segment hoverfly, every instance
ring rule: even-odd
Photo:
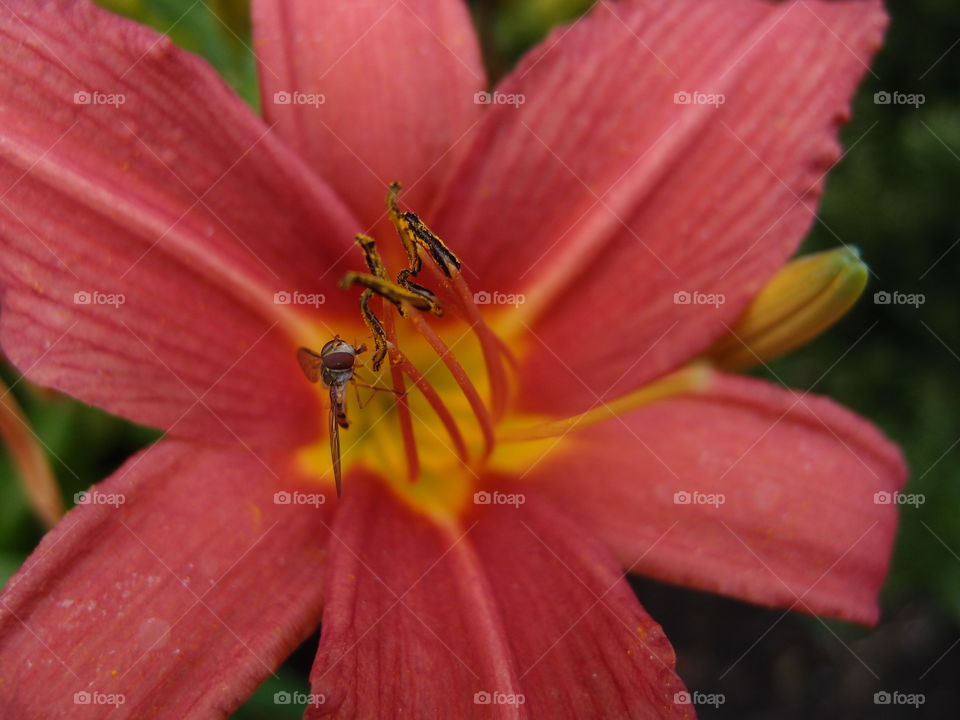
[[[354,379],[354,368],[356,357],[367,349],[364,345],[354,346],[343,340],[338,336],[324,344],[319,354],[305,347],[298,348],[297,359],[306,377],[312,382],[322,381],[329,390],[330,405],[329,414],[329,429],[332,460],[337,496],[341,496],[341,465],[339,429],[349,427],[346,405],[346,385]]]

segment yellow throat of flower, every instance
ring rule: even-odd
[[[400,211],[397,201],[398,186],[393,186],[387,200],[388,211],[406,251],[408,266],[393,279],[377,252],[373,238],[358,236],[370,273],[348,273],[341,285],[365,287],[360,303],[362,322],[339,330],[346,339],[373,338],[374,349],[356,368],[353,386],[346,389],[350,426],[340,436],[344,473],[361,468],[377,476],[408,505],[442,523],[453,523],[471,503],[474,493],[492,473],[520,476],[547,453],[562,452],[567,434],[674,395],[705,391],[716,369],[738,369],[763,362],[806,341],[833,323],[851,306],[864,287],[866,270],[855,251],[844,249],[798,259],[783,268],[732,325],[729,332],[695,362],[629,394],[573,417],[560,419],[519,413],[512,408],[516,389],[515,368],[529,348],[516,323],[508,321],[509,307],[480,313],[454,254],[412,213]],[[334,482],[329,437],[323,437],[301,449],[296,459],[303,472],[323,483]],[[424,268],[436,293],[415,281]],[[318,328],[312,328],[311,339],[324,337]],[[327,388],[317,385],[327,405]],[[378,356],[387,363],[377,369]]]

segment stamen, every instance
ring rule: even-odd
[[[451,276],[453,286],[462,301],[467,317],[473,327],[482,351],[491,389],[491,402],[494,416],[499,420],[505,412],[508,392],[508,383],[503,362],[503,352],[505,348],[486,323],[475,303],[471,292],[460,272],[456,271]]]
[[[350,271],[345,274],[340,283],[341,289],[346,289],[354,285],[358,285],[370,290],[394,304],[403,316],[405,312],[403,303],[407,303],[415,309],[423,311],[431,311],[438,316],[442,316],[442,310],[427,297],[412,289],[408,289],[372,274]]]
[[[496,345],[501,356],[507,363],[515,375],[519,370],[519,364],[515,356],[507,344],[505,340],[496,333],[491,332],[491,336]]]
[[[508,393],[508,382],[502,360],[506,358],[512,367],[516,368],[516,360],[499,337],[490,329],[476,305],[469,287],[459,271],[455,270],[448,275],[432,261],[425,264],[437,280],[453,291],[458,300],[464,319],[468,320],[481,348],[490,384],[491,394],[491,404],[496,418],[500,419],[505,412]]]
[[[418,388],[437,415],[447,431],[455,447],[460,460],[466,465],[469,459],[469,454],[463,437],[452,415],[436,391],[416,368],[402,353],[398,351],[396,361],[401,370],[409,376],[414,385]]]
[[[388,213],[407,254],[409,267],[398,276],[398,283],[416,293],[416,288],[410,286],[409,277],[418,275],[423,265],[418,249],[425,249],[431,262],[427,263],[435,277],[444,285],[450,288],[450,280],[461,302],[465,313],[481,346],[490,386],[493,415],[499,420],[505,411],[508,391],[507,380],[500,349],[492,339],[493,335],[476,306],[468,287],[462,276],[460,260],[444,243],[415,213],[402,211],[397,203],[401,185],[395,182],[390,185],[386,201]]]
[[[409,318],[416,328],[443,361],[467,399],[477,419],[484,438],[484,460],[492,450],[495,438],[493,421],[487,409],[466,372],[444,343],[423,318],[418,313],[409,313]]]
[[[420,463],[416,445],[411,416],[406,395],[405,384],[401,368],[397,361],[402,355],[397,346],[397,340],[394,324],[393,309],[384,303],[384,329],[387,337],[391,364],[391,377],[394,390],[397,394],[397,400],[398,420],[400,425],[408,467],[408,478],[411,483],[416,482],[420,474]]]

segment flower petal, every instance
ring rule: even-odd
[[[358,225],[329,189],[314,177],[200,59],[172,47],[169,39],[92,6],[87,2],[9,0],[0,5],[0,240],[0,278],[5,288],[0,341],[13,362],[39,384],[49,385],[139,422],[217,440],[260,433],[276,441],[312,434],[309,418],[316,397],[305,390],[294,360],[295,343],[281,334],[299,326],[292,310],[320,315],[314,308],[277,305],[276,292],[326,293],[325,318],[339,317],[354,302],[334,289],[338,276],[334,263]]]
[[[259,460],[247,452],[219,452],[176,441],[163,441],[135,457],[99,486],[46,537],[0,597],[0,704],[10,716],[26,720],[55,717],[92,718],[105,716],[124,718],[225,718],[317,625],[321,612],[328,507],[274,503],[277,480]],[[123,696],[116,711],[107,696]]]
[[[904,484],[906,471],[899,451],[869,423],[822,397],[785,390],[766,382],[717,373],[705,393],[663,400],[606,423],[569,436],[528,475],[556,500],[577,510],[631,570],[683,585],[726,594],[765,605],[779,606],[871,624],[880,617],[876,598],[888,567],[897,520],[896,506],[883,503]]]
[[[886,17],[879,0],[769,2],[765,0],[600,1],[584,20],[554,33],[501,83],[502,98],[523,97],[523,105],[495,105],[476,133],[476,139],[429,220],[440,235],[457,248],[477,291],[526,294],[526,303],[515,314],[541,339],[532,341],[522,383],[528,406],[574,413],[600,396],[618,397],[689,358],[717,337],[797,246],[811,224],[824,173],[838,159],[837,128],[847,116],[850,97],[879,43]],[[674,300],[682,292],[702,294],[687,305]],[[721,294],[719,308],[707,296]]]
[[[408,718],[413,707],[418,717],[535,718],[692,718],[690,707],[672,701],[684,686],[674,672],[674,652],[660,629],[644,612],[613,561],[602,546],[543,500],[521,508],[486,506],[459,524],[444,526],[412,513],[376,483],[352,482],[332,530],[328,592],[320,648],[311,677],[315,695],[324,698],[306,716]]]
[[[389,183],[400,180],[406,187],[405,201],[419,207],[431,197],[461,150],[461,139],[479,119],[482,106],[474,103],[474,96],[486,83],[476,37],[465,3],[460,0],[350,0],[254,0],[255,51],[258,57],[264,115],[320,175],[335,181],[338,190],[362,220],[367,230],[384,217],[383,199]]]

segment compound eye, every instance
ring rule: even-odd
[[[343,341],[338,338],[334,338],[323,345],[321,349],[319,354],[323,356],[343,346],[344,345]]]
[[[355,354],[351,352],[339,351],[333,351],[324,355],[322,360],[324,368],[331,370],[345,370],[350,369],[354,366],[355,360]]]

